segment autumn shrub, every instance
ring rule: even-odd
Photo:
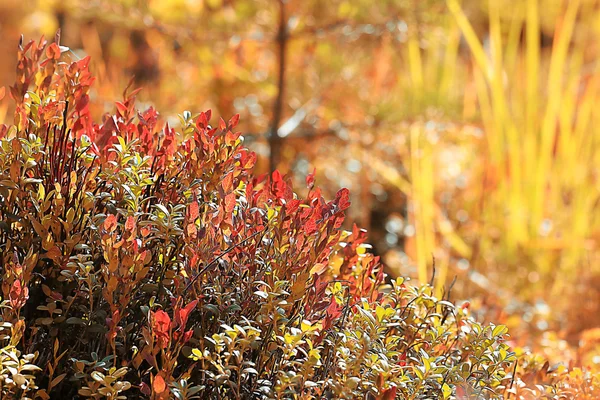
[[[0,126],[0,244],[2,293],[0,331],[0,392],[2,398],[292,399],[495,398],[530,387],[514,375],[515,355],[504,341],[507,334],[505,326],[481,326],[470,317],[468,303],[460,307],[433,297],[431,286],[413,287],[400,278],[386,286],[380,261],[367,251],[365,232],[355,227],[350,231],[341,230],[349,192],[343,188],[331,202],[324,199],[311,174],[307,177],[308,193],[304,198],[294,193],[289,180],[278,173],[256,177],[251,173],[257,156],[242,147],[242,136],[234,131],[238,117],[210,126],[211,112],[181,114],[177,131],[167,124],[160,126],[158,113],[152,108],[141,111],[135,108],[135,90],[126,89],[122,100],[98,124],[90,117],[88,105],[94,93],[88,58],[70,62],[61,56],[61,46],[41,40],[19,47],[16,84],[8,90],[15,106],[14,124]],[[518,367],[524,374],[537,368],[530,364]]]

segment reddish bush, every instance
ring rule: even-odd
[[[105,115],[102,125],[93,123],[88,113],[92,82],[88,58],[70,63],[60,62],[60,46],[42,41],[20,48],[17,82],[9,91],[16,104],[15,125],[2,127],[0,198],[3,232],[0,241],[3,265],[2,288],[5,301],[2,316],[6,336],[19,360],[48,367],[33,383],[33,365],[4,380],[4,393],[23,394],[38,386],[37,396],[115,396],[127,390],[161,397],[171,393],[187,398],[190,392],[204,396],[222,393],[249,395],[264,386],[264,373],[280,362],[281,356],[266,350],[276,342],[283,319],[290,326],[321,321],[330,329],[342,310],[326,292],[332,276],[324,267],[313,273],[315,264],[325,266],[334,246],[338,244],[344,209],[349,206],[347,189],[341,190],[335,200],[326,202],[317,189],[301,200],[295,196],[288,181],[280,175],[255,178],[250,175],[257,156],[241,147],[242,138],[234,130],[239,117],[210,126],[211,111],[193,117],[188,112],[181,116],[181,133],[166,125],[159,130],[156,110],[136,111],[135,92],[126,90],[113,115]],[[231,324],[247,337],[226,371],[198,354],[220,345],[212,337]],[[357,299],[362,295],[375,296],[375,273],[381,271],[371,256],[360,276],[354,276],[349,269],[358,255],[346,252],[346,270],[337,274],[349,285],[348,294]],[[352,239],[355,247],[363,238],[357,230]],[[189,388],[187,381],[204,384]]]

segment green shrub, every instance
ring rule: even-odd
[[[356,227],[350,232],[340,230],[349,201],[347,189],[340,190],[333,201],[325,201],[309,175],[307,197],[295,195],[288,179],[279,175],[253,177],[256,155],[243,148],[240,134],[234,132],[238,116],[210,127],[211,111],[194,115],[183,113],[178,132],[167,125],[160,129],[156,110],[137,111],[134,92],[126,90],[114,113],[105,115],[101,124],[93,123],[89,108],[93,78],[88,69],[88,59],[65,63],[59,45],[39,42],[20,47],[16,83],[9,91],[16,107],[14,124],[0,127],[0,243],[1,259],[0,392],[3,398],[67,398],[242,399],[325,398],[366,399],[497,398],[513,387],[512,368],[516,357],[505,343],[505,326],[482,326],[468,316],[468,306],[459,307],[433,297],[430,286],[412,287],[398,279],[391,285],[382,285],[384,274],[378,258],[368,253],[365,233]]]

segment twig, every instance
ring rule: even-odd
[[[435,282],[436,268],[436,261],[434,256],[432,254],[432,274],[431,279],[429,284],[432,288],[433,287]]]
[[[186,293],[200,276],[204,274],[208,269],[214,265],[227,254],[233,250],[237,247],[245,243],[256,236],[262,233],[263,235],[267,231],[266,227],[265,229],[256,232],[250,236],[236,244],[232,245],[228,248],[222,253],[214,259],[207,265],[201,270],[195,276],[188,284],[185,289]]]

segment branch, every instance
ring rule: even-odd
[[[197,280],[201,276],[211,267],[214,265],[227,254],[231,252],[231,251],[247,242],[251,239],[262,233],[263,237],[267,230],[267,228],[256,232],[245,239],[241,241],[236,244],[232,245],[221,253],[220,255],[215,258],[194,276],[194,278],[187,284],[184,292],[187,292],[190,288]]]

